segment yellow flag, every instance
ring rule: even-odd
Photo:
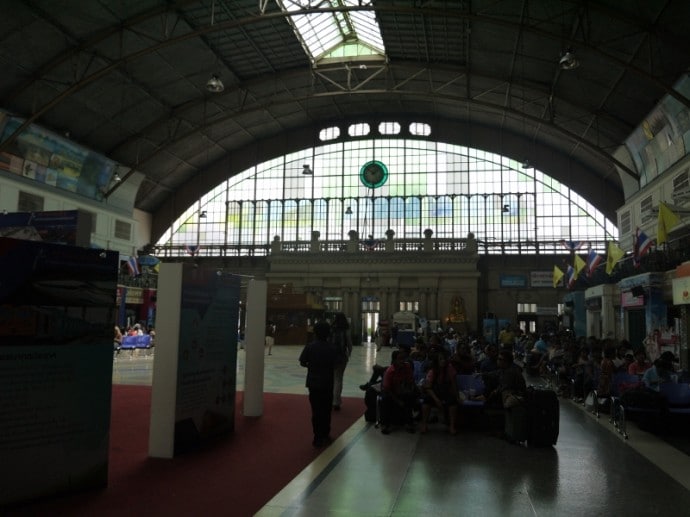
[[[574,260],[574,279],[577,279],[579,275],[579,272],[586,267],[586,263],[580,256],[576,255],[575,255]]]
[[[657,246],[668,241],[668,232],[674,227],[680,223],[680,217],[667,207],[662,201],[659,205],[657,236]]]
[[[606,260],[606,273],[610,275],[618,261],[624,256],[625,252],[617,245],[613,242],[609,242],[608,248],[608,252]]]
[[[553,277],[553,286],[555,289],[562,278],[563,278],[564,274],[562,270],[556,266],[554,264]]]

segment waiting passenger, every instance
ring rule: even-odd
[[[419,361],[423,362],[427,360],[428,356],[428,348],[422,337],[415,340],[415,347],[411,350],[409,359],[412,361]]]
[[[539,338],[534,344],[533,348],[529,352],[526,362],[527,371],[529,375],[539,375],[543,372],[549,353],[549,346],[546,340],[546,334],[541,334]]]
[[[481,362],[479,368],[480,373],[487,373],[495,371],[498,369],[497,356],[498,358],[498,348],[492,344],[488,344],[485,349],[485,357]]]
[[[486,375],[489,377],[495,376],[494,387],[487,397],[487,405],[495,407],[509,407],[513,404],[515,400],[521,400],[526,394],[526,383],[521,368],[515,364],[513,354],[507,350],[500,350],[498,356],[498,363],[499,369],[495,372]]]
[[[449,433],[453,435],[457,434],[457,426],[458,406],[460,402],[456,379],[457,373],[448,360],[446,354],[442,352],[433,357],[431,367],[427,374],[423,388],[422,419],[420,433],[427,433],[429,418],[432,407],[436,407],[447,417],[449,426]]]
[[[450,356],[450,362],[455,369],[457,374],[465,374],[469,375],[475,373],[476,371],[475,361],[469,345],[464,344],[455,353]]]
[[[512,353],[514,348],[516,337],[515,333],[512,329],[511,324],[506,324],[503,329],[499,333],[498,340],[502,349],[507,349]]]
[[[594,372],[595,370],[594,365],[590,357],[588,348],[583,346],[580,350],[578,357],[573,366],[573,399],[578,402],[583,402],[585,397],[593,388]]]
[[[381,382],[383,378],[385,372],[388,367],[376,364],[374,364],[372,368],[372,374],[367,382],[359,386],[360,390],[365,391],[369,388]]]
[[[654,365],[645,372],[642,377],[642,381],[647,388],[659,392],[661,383],[669,382],[673,382],[672,375],[674,371],[673,364],[675,357],[672,352],[664,352],[654,363]]]
[[[647,359],[646,352],[644,348],[640,347],[635,352],[635,361],[629,365],[628,370],[628,374],[642,376],[652,365]]]
[[[381,405],[381,412],[382,434],[389,434],[395,424],[404,424],[408,432],[414,433],[413,412],[417,392],[414,381],[412,364],[408,361],[407,352],[405,348],[393,351],[391,365],[386,369],[383,378]]]
[[[123,335],[118,325],[115,325],[114,328],[113,349],[115,350],[118,355],[119,355],[122,344],[123,339]]]
[[[613,360],[616,355],[616,349],[612,347],[608,347],[604,349],[604,356],[600,364],[599,383],[598,382],[597,393],[599,398],[609,397],[611,391],[611,383],[616,369]]]

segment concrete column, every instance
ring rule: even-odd
[[[439,319],[438,308],[438,289],[432,289],[430,296],[430,312],[429,317],[432,319]]]
[[[267,296],[267,281],[251,279],[247,287],[247,301],[245,331],[245,369],[244,416],[261,416],[263,412],[263,403],[265,347],[266,314]]]

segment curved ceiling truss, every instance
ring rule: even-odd
[[[573,170],[582,170],[610,195],[601,195],[597,207],[609,216],[623,197],[622,177],[637,179],[637,171],[613,155],[664,94],[688,106],[690,101],[672,87],[690,63],[686,34],[690,24],[690,5],[672,0],[621,5],[617,0],[592,2],[540,0],[508,1],[378,1],[373,4],[304,9],[298,14],[375,10],[386,48],[386,61],[379,63],[350,61],[313,67],[285,18],[274,2],[253,0],[144,0],[131,7],[102,0],[80,3],[53,13],[47,0],[32,0],[0,9],[6,68],[12,70],[0,84],[2,107],[26,119],[71,135],[75,140],[145,175],[134,206],[154,214],[168,213],[173,193],[215,186],[218,166],[253,151],[257,162],[274,153],[261,143],[283,141],[286,152],[304,144],[291,137],[298,131],[313,131],[333,120],[414,117],[464,129],[448,140],[477,148],[483,140],[495,152],[526,160],[573,188]],[[558,60],[568,48],[577,54],[581,67],[563,71]],[[227,87],[221,95],[208,92],[204,87],[211,74],[218,74]],[[569,162],[568,173],[548,167]],[[18,132],[0,144],[0,151],[8,147]]]

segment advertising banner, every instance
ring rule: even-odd
[[[159,280],[157,312],[157,340],[166,344],[157,351],[153,377],[151,422],[149,438],[149,454],[156,457],[170,457],[193,449],[210,439],[234,430],[238,318],[240,298],[240,277],[188,264],[162,264]]]
[[[104,192],[111,183],[116,167],[116,163],[73,142],[35,124],[31,124],[19,134],[7,152],[0,157],[0,168],[34,181],[95,199],[101,199]],[[9,138],[25,120],[0,113],[0,142]]]
[[[75,246],[90,247],[91,225],[92,221],[91,215],[83,211],[75,210],[69,211],[17,212],[4,214],[0,219],[0,236],[26,240],[33,240]]]
[[[5,475],[0,486],[0,505],[31,498],[105,486],[107,482],[112,369],[112,321],[118,263],[118,253],[31,241],[0,238],[0,464]]]

